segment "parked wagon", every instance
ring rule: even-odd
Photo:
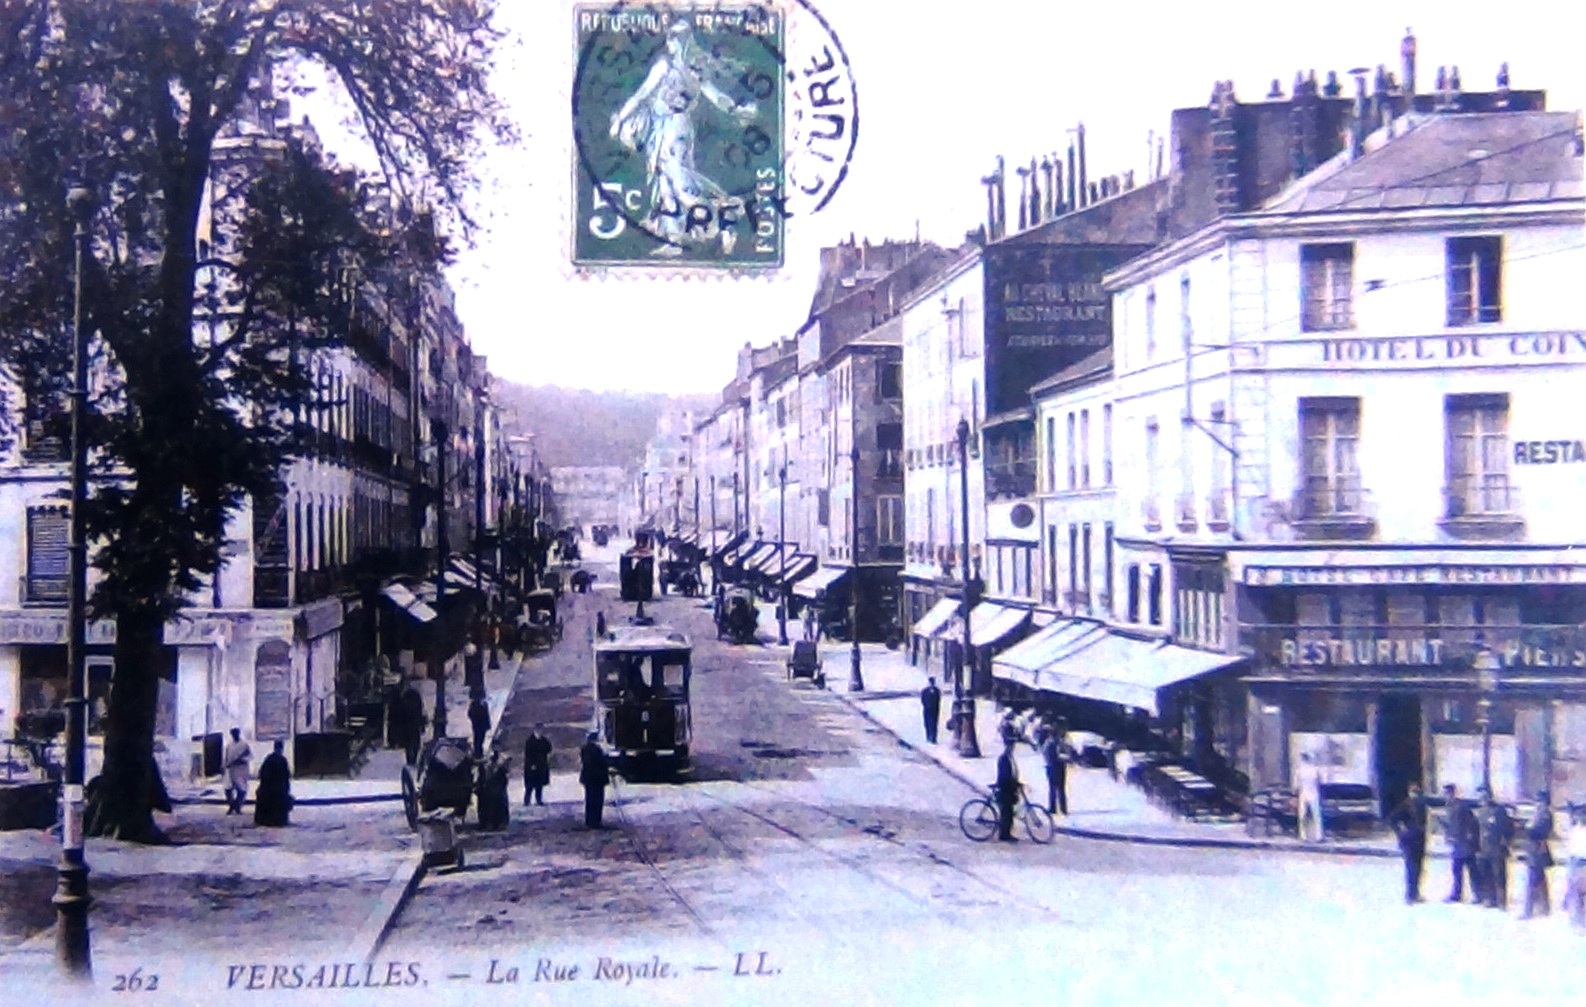
[[[735,587],[726,591],[718,601],[715,617],[718,639],[726,638],[737,644],[754,643],[757,624],[757,612],[752,592],[744,588]]]
[[[471,757],[468,738],[444,737],[426,742],[416,768],[402,767],[401,781],[404,809],[410,827],[418,831],[421,814],[448,807],[456,818],[464,817],[472,800],[475,786],[474,761]]]
[[[529,593],[525,600],[523,612],[518,621],[518,636],[520,649],[530,651],[547,649],[563,637],[563,622],[557,613],[557,595],[549,589],[539,589]]]

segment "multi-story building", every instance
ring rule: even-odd
[[[550,475],[556,486],[562,509],[568,521],[585,528],[595,524],[614,525],[619,522],[619,509],[626,485],[625,473],[620,466],[558,466],[551,468]]]
[[[1586,487],[1586,450],[1561,421],[1586,358],[1571,300],[1556,296],[1585,265],[1580,117],[1541,111],[1539,95],[1463,96],[1483,112],[1461,112],[1457,96],[1387,105],[1387,125],[1368,136],[1361,124],[1347,149],[1249,212],[1231,214],[1116,271],[1106,281],[1117,302],[1118,575],[1128,586],[1122,621],[1188,646],[1246,660],[1239,677],[1215,676],[1190,691],[1174,717],[1192,752],[1239,767],[1254,785],[1288,781],[1301,754],[1310,753],[1333,780],[1368,783],[1391,802],[1415,779],[1470,788],[1488,775],[1500,799],[1515,800],[1549,784],[1571,793],[1586,790],[1586,578],[1577,529],[1557,503]]]

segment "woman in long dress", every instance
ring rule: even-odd
[[[646,155],[649,183],[649,210],[646,228],[666,242],[653,255],[681,255],[684,246],[720,243],[722,254],[730,253],[737,237],[732,225],[744,215],[743,198],[729,195],[719,184],[698,170],[695,163],[696,139],[694,112],[702,96],[744,125],[753,120],[758,110],[754,101],[736,102],[719,82],[735,78],[742,70],[734,61],[717,56],[698,45],[688,20],[679,18],[668,29],[665,46],[638,89],[611,118],[610,135],[629,149]],[[724,228],[723,211],[729,216]]]

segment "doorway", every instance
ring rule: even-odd
[[[1406,796],[1410,783],[1422,782],[1421,719],[1421,697],[1411,694],[1385,693],[1378,698],[1374,745],[1381,812],[1386,815]]]

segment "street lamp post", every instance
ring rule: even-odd
[[[970,431],[967,419],[961,418],[956,429],[960,466],[962,531],[961,540],[962,551],[960,557],[962,580],[961,616],[963,625],[962,652],[954,675],[954,710],[957,728],[956,740],[958,755],[975,759],[981,756],[975,725],[975,702],[971,686],[966,686],[972,644],[970,618],[972,599],[972,587],[969,558],[969,504],[967,450]]]
[[[740,491],[739,474],[734,470],[733,477],[734,523],[734,536],[738,534],[740,529],[739,520],[740,500],[739,502]]]
[[[859,484],[859,461],[860,455],[856,439],[850,451],[852,487],[852,512],[849,627],[851,643],[849,692],[864,692],[859,635]]]
[[[1476,672],[1481,695],[1478,701],[1478,722],[1482,730],[1482,785],[1490,794],[1492,789],[1491,778],[1492,719],[1493,697],[1497,687],[1497,675],[1500,665],[1498,657],[1489,648],[1483,647],[1475,653],[1472,664]]]
[[[785,507],[786,476],[787,477],[785,462],[778,470],[779,494],[779,528],[778,551],[781,561],[780,573],[785,579],[786,565]],[[786,646],[789,642],[787,634],[787,595],[785,583],[779,582],[779,597],[778,616],[779,628],[778,641],[780,646]]]
[[[436,684],[432,722],[434,739],[446,737],[447,714],[446,709],[446,618],[444,605],[449,547],[446,495],[448,488],[446,468],[446,448],[450,433],[446,422],[432,422],[432,432],[437,448],[437,477],[436,488],[438,572],[436,582],[436,626],[431,674]]]
[[[716,553],[717,543],[716,484],[716,477],[713,473],[709,478],[710,484],[710,527],[711,531],[710,546],[711,588],[714,592],[718,581],[718,573]]]
[[[73,187],[66,198],[75,221],[74,246],[73,382],[70,400],[70,487],[68,613],[68,676],[61,859],[58,865],[57,889],[52,899],[57,914],[56,959],[64,974],[78,981],[90,981],[92,973],[88,915],[91,902],[83,839],[85,754],[85,660],[87,549],[84,507],[87,493],[87,450],[84,427],[87,404],[87,336],[84,323],[83,275],[88,254],[88,221],[93,208],[91,193],[82,187]]]

